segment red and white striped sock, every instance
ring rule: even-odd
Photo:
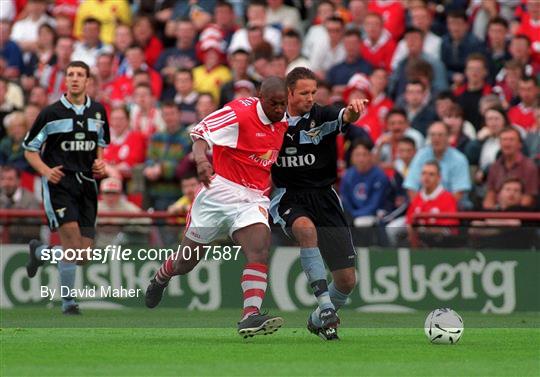
[[[167,284],[172,277],[176,275],[174,271],[173,263],[176,258],[178,253],[175,253],[172,255],[165,261],[157,272],[155,276],[156,281],[161,284],[163,285]]]
[[[251,314],[259,312],[264,298],[267,285],[267,273],[268,269],[267,265],[258,263],[250,263],[245,266],[241,280],[241,287],[242,287],[244,303],[243,308],[243,316],[242,320],[246,318]]]

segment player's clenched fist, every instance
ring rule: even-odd
[[[196,162],[197,166],[197,172],[199,180],[203,183],[205,187],[209,188],[211,178],[214,173],[212,165],[208,160],[201,160]]]
[[[47,173],[46,176],[48,182],[55,184],[59,183],[60,181],[65,175],[62,171],[63,166],[61,165],[50,169]]]
[[[93,164],[92,166],[92,170],[93,174],[99,177],[101,177],[105,176],[106,165],[102,159],[95,159]]]
[[[350,123],[355,122],[365,110],[367,103],[370,101],[366,99],[353,99],[346,108],[343,118],[345,122]]]

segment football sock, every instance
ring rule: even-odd
[[[320,309],[323,310],[330,308],[334,308],[330,298],[326,277],[327,276],[326,269],[318,247],[313,248],[301,248],[300,252],[301,264],[309,283],[312,288]]]
[[[343,306],[344,306],[349,296],[348,294],[343,293],[336,288],[334,282],[331,282],[328,289],[330,298],[334,306],[336,311]],[[320,312],[320,307],[311,313],[311,319],[314,325],[318,327],[322,327],[322,323],[319,318]]]
[[[176,258],[178,253],[175,253],[172,255],[165,261],[157,272],[155,276],[156,281],[161,284],[163,285],[167,284],[172,277],[175,276],[173,263]]]
[[[62,309],[65,310],[70,306],[75,304],[75,301],[71,295],[71,291],[74,287],[75,283],[76,271],[77,263],[62,261],[58,261],[58,268],[60,276],[60,280],[62,303]]]
[[[258,263],[248,263],[244,268],[241,280],[241,285],[243,293],[243,314],[242,321],[251,314],[259,312],[264,298],[267,286],[267,273],[268,269],[267,265]]]

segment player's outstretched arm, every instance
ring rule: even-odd
[[[37,152],[26,150],[24,153],[24,155],[29,164],[42,176],[47,178],[48,181],[54,184],[58,183],[65,175],[62,171],[63,166],[58,166],[51,168],[44,163],[41,158],[39,152]]]
[[[214,172],[211,164],[207,157],[207,153],[209,146],[207,142],[203,139],[199,139],[194,142],[192,150],[193,152],[193,157],[197,167],[197,171],[199,179],[207,188],[209,187],[211,178]]]
[[[365,111],[365,107],[369,100],[365,99],[353,99],[348,105],[345,110],[343,117],[343,121],[346,123],[352,123],[359,119],[360,115]]]

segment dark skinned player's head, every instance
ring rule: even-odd
[[[276,77],[269,77],[263,81],[260,90],[260,100],[262,108],[267,117],[273,122],[277,122],[283,120],[287,105],[287,90],[285,82],[283,79]]]

